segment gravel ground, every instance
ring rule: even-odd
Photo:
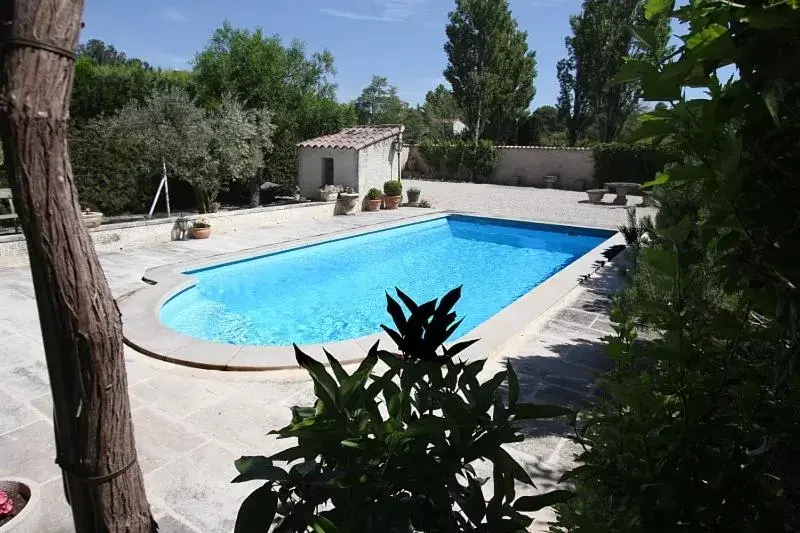
[[[559,223],[573,224],[614,229],[626,221],[626,207],[612,205],[613,195],[606,195],[602,204],[588,204],[587,195],[583,192],[483,184],[410,180],[404,180],[404,188],[416,187],[422,190],[421,198],[430,201],[433,207],[440,209],[464,211],[515,218],[523,217],[527,219]],[[636,208],[640,215],[655,214],[655,210],[651,208]],[[629,206],[637,206],[640,202],[640,196],[629,196]]]

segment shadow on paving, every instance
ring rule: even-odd
[[[575,410],[579,410],[588,406],[595,391],[594,381],[598,372],[610,368],[611,362],[605,355],[605,345],[601,340],[593,341],[582,339],[576,339],[568,343],[544,345],[557,356],[522,355],[508,358],[518,376],[521,402],[563,406]],[[527,437],[568,436],[574,434],[566,419],[560,419],[526,421],[520,422],[521,433]],[[503,391],[507,395],[507,388],[504,384]]]

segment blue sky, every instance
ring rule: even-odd
[[[447,14],[456,2],[448,0],[163,0],[87,0],[84,17],[85,25],[81,40],[102,39],[131,56],[143,58],[152,64],[169,68],[189,68],[194,53],[203,48],[213,31],[227,18],[234,26],[252,28],[260,26],[269,34],[278,34],[286,41],[297,38],[307,42],[310,52],[328,47],[335,57],[339,100],[349,100],[358,96],[374,74],[387,76],[391,84],[398,86],[402,98],[413,103],[421,102],[427,90],[444,81],[442,73],[447,61],[443,49]],[[533,106],[553,104],[557,95],[556,62],[565,55],[564,38],[569,30],[569,16],[580,11],[580,0],[510,0],[512,11],[522,29],[528,32],[529,47],[536,51],[538,64],[537,93]]]

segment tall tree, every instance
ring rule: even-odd
[[[598,139],[605,142],[616,140],[621,134],[631,114],[635,112],[640,97],[638,85],[634,83],[608,85],[615,76],[628,56],[651,61],[666,54],[670,28],[665,20],[650,24],[644,18],[643,0],[584,0],[582,13],[570,19],[572,35],[566,38],[568,57],[558,62],[557,71],[560,87],[558,103],[560,114],[568,124],[571,144],[587,136],[590,125],[596,127]],[[632,29],[641,29],[640,34],[646,34],[654,46],[649,46],[647,53],[640,47]]]
[[[408,104],[399,98],[397,86],[389,85],[387,77],[374,75],[369,85],[363,89],[362,94],[353,102],[360,124],[380,124],[403,123],[408,109]]]
[[[26,239],[52,393],[57,455],[77,533],[112,532],[155,532],[157,528],[146,499],[142,474],[137,461],[123,353],[122,325],[119,313],[88,233],[82,222],[67,150],[68,107],[73,75],[72,53],[77,45],[83,7],[83,0],[7,0],[0,6],[0,60],[3,68],[0,78],[0,124],[9,180]]]
[[[308,116],[298,112],[311,96],[335,102],[335,86],[329,78],[335,74],[332,55],[326,50],[308,56],[305,43],[295,40],[286,47],[278,36],[266,36],[260,27],[253,31],[235,28],[227,21],[216,30],[206,48],[195,56],[194,63],[195,84],[200,102],[212,107],[218,105],[225,94],[230,94],[247,109],[269,109],[274,115],[276,144],[270,154],[265,156],[265,172],[256,173],[250,181],[251,206],[260,205],[260,181],[264,175],[274,181],[283,181],[295,175],[297,131],[298,127],[297,116]]]
[[[424,105],[425,111],[431,116],[440,119],[461,119],[461,112],[451,90],[442,84],[439,84],[435,89],[426,93]]]
[[[484,136],[501,143],[514,135],[518,121],[530,104],[535,94],[534,82],[536,75],[535,52],[528,50],[527,33],[519,30],[516,22],[511,13],[507,0],[456,0],[455,10],[450,13],[446,32],[448,39],[445,48],[449,62],[443,74],[452,86],[455,99],[464,115],[463,119],[475,140]]]
[[[565,137],[566,126],[559,116],[559,113],[556,107],[548,105],[536,109],[522,121],[516,138],[516,142],[521,145],[543,145],[548,146],[562,144]]]

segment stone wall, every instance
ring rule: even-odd
[[[314,200],[319,198],[318,190],[323,183],[323,159],[328,158],[333,158],[334,185],[349,186],[354,189],[358,189],[358,156],[356,150],[344,149],[300,148],[298,152],[298,182],[301,196]]]
[[[499,146],[497,165],[494,174],[487,179],[489,183],[505,185],[533,186],[540,187],[545,186],[544,177],[550,175],[559,176],[555,187],[572,190],[583,190],[595,187],[593,150],[584,148],[568,148],[509,146]],[[416,146],[410,146],[407,168],[408,174],[422,177],[433,174],[434,170],[424,160]]]
[[[337,202],[326,203],[314,202],[308,203],[237,210],[204,215],[202,217],[211,223],[213,234],[224,233],[237,229],[255,228],[280,223],[301,220],[311,220],[329,218],[333,216]],[[124,223],[103,225],[89,231],[98,253],[119,251],[123,249],[167,242],[180,238],[175,216],[169,219],[146,220]],[[0,268],[26,265],[28,261],[26,243],[21,233],[16,235],[0,236]]]

